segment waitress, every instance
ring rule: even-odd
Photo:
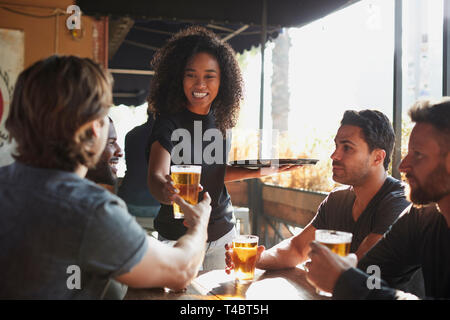
[[[208,226],[208,235],[203,270],[225,269],[225,245],[234,239],[236,232],[233,221],[233,209],[230,197],[225,186],[225,182],[253,178],[262,177],[261,171],[227,166],[228,153],[230,142],[225,132],[235,126],[242,97],[242,79],[239,66],[233,50],[226,42],[222,42],[214,33],[202,27],[195,26],[182,31],[173,36],[155,55],[152,63],[155,73],[151,84],[148,104],[156,116],[154,127],[149,141],[150,155],[149,160],[148,183],[150,192],[162,204],[154,223],[160,240],[174,242],[187,231],[182,220],[173,218],[172,196],[177,192],[170,176],[170,167],[174,164],[187,164],[202,165],[201,184],[210,195],[212,210]],[[288,166],[263,171],[265,175],[293,169]],[[178,143],[188,147],[180,151]]]

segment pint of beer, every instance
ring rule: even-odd
[[[171,168],[171,177],[174,183],[174,187],[179,190],[179,196],[183,198],[187,202],[194,205],[198,203],[198,199],[199,189],[201,170],[201,166],[187,165],[172,165]],[[173,205],[174,219],[184,219],[184,214],[179,206],[175,202]]]
[[[253,235],[238,235],[234,240],[232,244],[232,259],[234,266],[234,272],[236,280],[241,281],[248,281],[253,280],[255,271],[256,261],[258,242],[258,237]]]
[[[326,246],[333,252],[341,256],[345,256],[349,254],[352,237],[351,233],[332,230],[315,230],[315,240]],[[329,292],[325,292],[316,288],[316,292],[320,295],[330,297],[333,295]]]
[[[333,252],[341,256],[345,256],[349,254],[352,237],[351,233],[344,232],[331,230],[315,230],[315,240],[326,246]]]

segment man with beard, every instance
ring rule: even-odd
[[[117,135],[114,124],[111,118],[109,118],[110,126],[109,125],[108,139],[104,150],[101,156],[99,161],[94,168],[89,169],[85,177],[96,183],[101,185],[107,189],[115,193],[117,185],[117,166],[119,159],[123,157],[123,153],[120,147],[117,142]]]
[[[333,190],[321,204],[315,217],[299,234],[283,241],[265,252],[263,246],[258,247],[259,258],[256,267],[262,269],[277,269],[294,267],[308,258],[309,243],[315,239],[315,230],[320,229],[329,229],[348,232],[354,234],[349,252],[354,252],[360,258],[375,245],[409,203],[405,198],[404,188],[400,181],[388,176],[387,172],[394,143],[394,132],[389,120],[383,113],[373,110],[353,111],[349,110],[345,112],[335,139],[336,148],[331,157],[333,161],[333,179],[337,182],[347,185]],[[230,252],[226,252],[227,273],[233,268]]]
[[[401,163],[399,168],[405,175],[410,187],[410,197],[413,204],[385,236],[359,263],[358,268],[353,268],[349,258],[338,257],[325,247],[312,241],[310,254],[311,262],[307,264],[308,270],[308,281],[322,290],[332,292],[335,299],[396,299],[417,297],[388,287],[393,286],[418,268],[422,267],[426,297],[450,299],[450,99],[446,99],[433,105],[430,101],[418,102],[410,111],[410,117],[415,124],[409,140],[408,153]],[[372,266],[372,270],[378,269],[381,277],[385,282],[375,277],[375,272],[370,275],[363,272],[368,266]]]
[[[117,166],[119,158],[123,157],[123,152],[117,142],[117,135],[114,124],[111,118],[109,116],[109,125],[108,136],[105,148],[98,161],[95,167],[89,169],[85,177],[99,185],[100,185],[111,192],[116,194],[117,184]],[[109,300],[122,299],[126,294],[128,287],[115,280],[111,279],[108,287],[104,294],[103,299]]]

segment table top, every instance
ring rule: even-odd
[[[205,272],[200,272],[184,292],[175,292],[166,288],[140,289],[129,288],[125,299],[130,300],[244,300],[248,299],[253,300],[325,300],[329,298],[316,294],[314,287],[307,282],[306,277],[306,272],[300,267],[295,268],[269,271],[256,269],[255,274],[255,278],[252,282],[246,283],[239,283],[234,280],[233,274],[227,275],[224,270],[216,270]]]

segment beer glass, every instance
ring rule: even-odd
[[[332,230],[315,230],[315,240],[322,244],[326,246],[333,252],[342,257],[346,256],[349,254],[352,237],[351,233]],[[333,294],[316,289],[316,292],[321,295],[331,297]]]
[[[174,183],[174,187],[179,190],[179,196],[183,198],[187,202],[194,205],[198,203],[198,199],[199,189],[201,170],[201,166],[187,165],[172,165],[171,168],[171,177]],[[178,204],[174,203],[173,207],[174,219],[184,219],[184,214]]]
[[[258,236],[250,235],[239,235],[232,241],[232,259],[234,266],[234,271],[235,279],[240,282],[245,282],[253,280],[255,271],[257,253],[258,241]]]

